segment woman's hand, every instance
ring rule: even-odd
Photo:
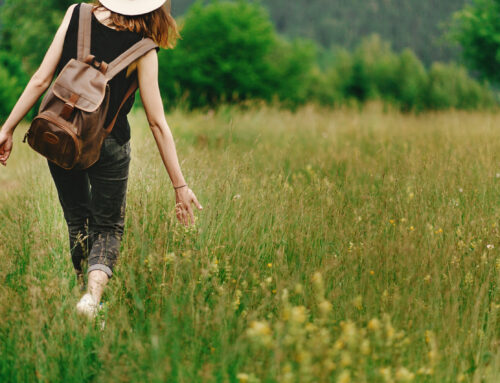
[[[185,225],[193,224],[195,223],[193,210],[191,204],[194,204],[198,210],[202,210],[203,208],[190,188],[186,186],[178,189],[176,189],[176,214],[179,221]]]
[[[0,163],[4,166],[6,166],[7,159],[8,159],[11,153],[13,145],[13,140],[12,133],[7,132],[3,131],[0,131]]]

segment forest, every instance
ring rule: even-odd
[[[172,11],[178,21],[182,36],[174,50],[161,50],[159,55],[161,88],[167,109],[182,105],[189,109],[201,108],[252,101],[262,101],[293,109],[308,103],[331,107],[361,105],[373,100],[381,101],[404,111],[489,108],[496,105],[496,96],[485,77],[478,76],[478,70],[471,72],[461,65],[457,40],[450,37],[449,26],[454,19],[453,15],[466,1],[405,1],[371,0],[337,1],[317,0],[307,3],[300,1],[289,3],[279,0],[251,1],[184,1],[172,1]],[[30,76],[39,65],[66,9],[74,0],[6,0],[0,3],[0,81],[0,119],[5,118]]]
[[[298,0],[291,2],[284,0],[258,0],[257,2],[266,7],[278,32],[289,37],[302,37],[312,39],[324,47],[339,46],[352,49],[366,36],[377,34],[397,51],[410,48],[427,66],[436,61],[446,62],[458,59],[458,47],[445,35],[452,13],[462,8],[469,0],[416,1],[410,0],[316,0],[312,1]],[[173,0],[170,4],[174,17],[183,17],[195,0]],[[51,6],[55,12],[65,10],[75,0],[50,0],[43,3],[46,8]],[[198,0],[198,2],[210,3],[210,0]],[[0,0],[0,6],[6,1]],[[27,1],[20,1],[21,5]]]
[[[462,8],[469,0],[416,1],[412,0],[316,0],[312,1],[300,0],[291,1],[285,0],[262,0],[258,1],[268,9],[278,32],[291,37],[301,36],[315,40],[324,47],[341,46],[350,49],[355,47],[363,38],[372,34],[378,34],[384,40],[389,42],[397,52],[409,47],[427,66],[435,61],[450,61],[458,58],[458,49],[450,40],[443,36],[452,13]],[[171,3],[173,15],[183,15],[194,1],[190,0],[178,0]]]

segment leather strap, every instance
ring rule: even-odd
[[[130,96],[137,90],[138,86],[138,82],[137,77],[136,77],[126,93],[120,105],[116,114],[111,122],[105,130],[106,132],[106,136],[110,134],[116,122],[118,116],[123,106]]]
[[[80,95],[73,93],[71,94],[70,100],[66,102],[60,115],[63,119],[68,120],[69,120],[76,104],[80,97]]]
[[[156,49],[157,45],[154,41],[148,38],[145,38],[138,42],[110,63],[107,67],[105,75],[109,82],[113,77],[152,49]],[[106,136],[110,134],[116,122],[118,116],[123,106],[128,99],[138,88],[138,81],[136,77],[124,97],[113,119],[106,129]]]
[[[148,38],[144,38],[135,44],[133,46],[123,53],[110,63],[108,65],[107,71],[105,75],[108,81],[139,58],[151,50],[157,48],[158,46],[154,41]]]
[[[78,51],[78,60],[83,61],[86,57],[90,55],[91,41],[91,19],[93,7],[91,4],[81,3],[80,10],[79,24],[78,37],[78,45],[77,43]]]
[[[105,68],[100,68],[108,81],[127,67],[139,58],[151,50],[159,47],[154,41],[148,38],[144,38],[135,44],[130,48],[119,56],[109,64],[105,65]],[[83,61],[90,56],[91,40],[91,26],[93,6],[85,3],[81,3],[80,10],[78,37],[78,60]],[[128,99],[138,89],[138,81],[136,77],[127,91],[113,119],[106,129],[106,136],[110,134],[116,122],[118,116],[123,106]]]

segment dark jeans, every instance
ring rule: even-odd
[[[65,170],[50,162],[48,164],[57,189],[59,198],[68,227],[71,255],[76,274],[82,274],[85,262],[88,261],[88,272],[95,270],[105,271],[110,278],[118,258],[124,225],[127,186],[130,158],[130,141],[121,146],[111,135],[104,140],[99,160],[87,170]]]

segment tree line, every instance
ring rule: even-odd
[[[406,111],[416,111],[455,108],[486,108],[496,104],[495,96],[487,84],[470,77],[466,69],[454,63],[435,63],[427,66],[410,48],[398,51],[379,35],[368,36],[352,47],[325,47],[311,39],[285,37],[277,31],[266,7],[255,2],[243,1],[220,1],[207,4],[200,2],[191,5],[180,20],[182,38],[174,50],[162,50],[159,55],[160,84],[166,108],[182,105],[188,108],[213,108],[222,103],[245,103],[260,100],[293,109],[306,103],[314,103],[332,107],[343,105],[360,105],[371,100],[380,100]],[[65,11],[72,1],[54,0],[6,0],[0,7],[2,24],[0,47],[0,118],[5,118],[29,77],[40,63]],[[460,17],[456,16],[455,31],[461,31]],[[474,0],[484,2],[497,0]]]
[[[413,50],[420,59],[428,66],[436,61],[448,62],[457,59],[459,51],[454,43],[443,36],[452,14],[463,7],[469,0],[361,0],[259,0],[268,10],[278,32],[292,38],[301,37],[312,39],[325,48],[339,46],[353,50],[365,37],[376,34],[389,43],[398,52],[406,48]],[[175,0],[172,4],[172,11],[177,16],[183,15],[196,0]]]

